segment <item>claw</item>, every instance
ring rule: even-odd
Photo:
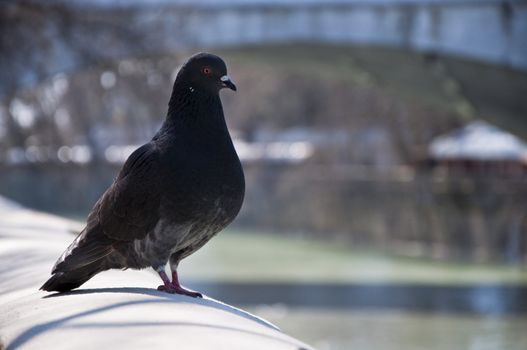
[[[172,294],[176,294],[185,295],[196,298],[202,298],[202,294],[198,292],[191,291],[183,288],[181,286],[177,286],[172,284],[167,284],[169,285],[162,285],[158,286],[157,290],[166,292],[167,293]]]
[[[177,294],[184,295],[196,298],[202,298],[202,294],[198,292],[188,290],[182,287],[179,283],[177,272],[174,271],[172,275],[173,278],[171,282],[165,272],[162,270],[158,272],[164,284],[159,286],[158,286],[157,290],[172,294]]]

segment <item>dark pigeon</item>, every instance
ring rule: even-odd
[[[234,219],[240,210],[243,201],[245,184],[243,170],[235,150],[225,122],[219,91],[224,87],[236,91],[236,87],[227,74],[226,65],[220,57],[204,52],[191,57],[178,73],[171,96],[166,120],[152,140],[139,148],[129,157],[112,185],[95,204],[88,217],[86,227],[57,261],[52,271],[52,277],[42,286],[42,290],[63,292],[79,287],[97,273],[110,269],[139,269],[151,267],[158,272],[163,282],[159,289],[167,292],[199,297],[200,293],[184,289],[179,283],[177,269],[179,262],[200,248]],[[172,282],[164,271],[168,261],[171,267]]]

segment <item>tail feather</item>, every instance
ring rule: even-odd
[[[83,284],[95,275],[101,271],[106,270],[101,263],[94,263],[75,270],[63,272],[56,272],[41,286],[40,290],[48,291],[52,291],[65,292],[77,288]]]
[[[114,242],[106,236],[98,226],[82,231],[80,235],[73,241],[67,249],[57,261],[52,271],[52,275],[58,272],[67,272],[77,270],[90,265],[104,258],[113,252],[112,242],[113,244]]]
[[[57,291],[62,292],[71,290],[80,286],[96,274],[109,268],[107,257],[114,251],[112,244],[114,241],[107,237],[97,224],[93,226],[88,226],[71,244],[58,260],[53,268],[51,278],[48,279],[40,289],[47,291]]]

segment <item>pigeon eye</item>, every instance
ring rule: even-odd
[[[212,74],[212,69],[209,67],[204,67],[203,66],[202,71],[203,74],[208,76]]]

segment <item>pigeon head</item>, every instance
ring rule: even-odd
[[[218,93],[221,88],[228,88],[234,91],[237,90],[235,85],[227,74],[227,69],[223,60],[219,57],[215,55],[207,53],[199,53],[189,58],[187,62],[183,65],[178,74],[176,80],[176,85],[182,83],[188,85],[189,89],[198,89],[207,91],[213,93]]]

